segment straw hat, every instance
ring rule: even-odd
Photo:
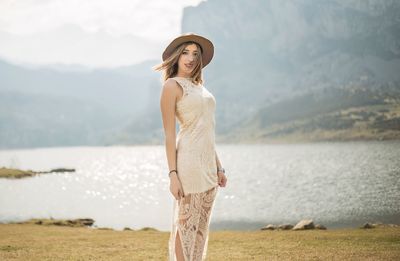
[[[163,62],[164,61],[173,53],[174,49],[184,42],[191,41],[198,43],[201,46],[202,50],[202,58],[203,68],[212,60],[214,52],[214,47],[211,41],[208,39],[204,37],[191,32],[189,32],[179,36],[172,40],[168,46],[167,46],[162,55]]]

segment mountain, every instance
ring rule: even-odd
[[[103,145],[114,144],[118,132],[141,114],[148,103],[150,93],[147,86],[157,81],[156,74],[150,70],[150,66],[156,61],[147,61],[140,64],[112,69],[102,69],[90,70],[78,67],[67,68],[59,66],[30,68],[0,61],[0,148],[36,147],[45,146],[96,145]]]
[[[396,17],[400,10],[400,1],[351,1],[287,0],[283,1],[271,0],[246,1],[210,0],[193,7],[187,7],[183,15],[182,32],[193,31],[208,36],[214,40],[216,49],[214,60],[209,69],[212,73],[212,83],[217,80],[219,85],[225,85],[224,93],[228,93],[223,99],[232,100],[230,93],[242,98],[238,102],[259,104],[278,99],[284,99],[291,95],[301,93],[307,90],[339,85],[365,78],[373,82],[399,81],[400,77],[396,70],[400,67],[399,21]]]
[[[351,131],[351,125],[347,131],[330,129],[337,134],[325,137],[315,136],[317,131],[323,131],[327,121],[338,119],[325,117],[323,113],[340,113],[343,108],[362,108],[356,99],[349,100],[346,105],[340,99],[353,92],[356,85],[367,90],[362,96],[367,107],[374,103],[376,95],[384,89],[388,96],[397,97],[397,91],[400,87],[400,21],[398,17],[400,10],[400,1],[327,0],[259,0],[249,1],[209,0],[184,9],[181,32],[195,32],[213,40],[215,51],[213,61],[205,69],[206,86],[217,98],[217,138],[219,142],[272,141],[278,137],[259,138],[252,137],[269,132],[268,126],[256,124],[261,120],[272,123],[276,120],[284,122],[288,115],[292,115],[292,120],[299,116],[298,107],[307,107],[312,96],[326,96],[323,100],[330,101],[335,104],[321,103],[307,115],[315,127],[312,131],[304,127],[305,135],[298,135],[297,140],[330,139],[356,139],[364,137],[370,139],[398,138],[399,134],[394,130],[389,129],[390,135],[377,134],[370,128],[372,133],[366,136],[360,131]],[[285,135],[283,129],[279,136],[282,141],[296,140]],[[129,128],[129,132],[140,133],[140,128],[136,129],[136,124],[132,123]],[[145,115],[144,119],[160,120],[157,114]],[[160,132],[158,128],[151,136],[156,140]],[[156,124],[147,123],[147,129],[156,128]],[[396,111],[396,103],[389,108]]]
[[[140,109],[144,106],[148,97],[147,89],[134,83],[139,83],[145,86],[154,80],[155,73],[148,68],[155,62],[149,61],[137,65],[122,67],[114,69],[96,69],[92,70],[76,69],[71,68],[67,69],[60,69],[56,66],[46,67],[28,68],[8,63],[4,61],[0,61],[0,91],[20,91],[26,93],[44,94],[53,95],[60,95],[66,98],[78,98],[90,103],[95,102],[99,103],[117,114],[125,115],[130,112]],[[132,102],[134,96],[142,97]]]
[[[210,0],[193,7],[187,7],[184,13],[181,32],[194,31],[213,39],[216,47],[214,61],[209,65],[210,75],[209,85],[217,92],[220,112],[218,123],[224,125],[219,130],[220,137],[245,122],[248,117],[262,113],[265,107],[300,95],[319,90],[359,84],[370,89],[376,89],[387,83],[394,83],[399,88],[400,76],[398,72],[400,68],[400,22],[396,17],[400,10],[400,1],[348,1],[330,0],[326,1],[310,0],[292,0],[278,1],[274,0],[244,1]]]
[[[399,126],[400,52],[400,1],[392,0],[235,0],[209,0],[183,9],[181,33],[194,32],[212,39],[215,47],[214,59],[205,69],[205,86],[216,96],[216,142],[274,142],[369,139],[399,139]],[[56,145],[73,144],[163,144],[163,132],[159,104],[161,85],[159,74],[150,68],[161,61],[146,61],[140,64],[113,69],[87,70],[57,66],[36,68],[27,68],[0,62],[0,146]],[[51,136],[45,134],[53,128]],[[70,135],[67,142],[64,135]],[[65,121],[56,120],[63,117]]]

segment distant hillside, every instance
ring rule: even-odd
[[[22,93],[26,93],[64,96],[65,99],[72,98],[77,98],[82,99],[89,103],[93,102],[98,103],[118,115],[126,115],[140,109],[145,105],[148,98],[147,85],[154,80],[156,74],[150,70],[150,66],[156,62],[148,61],[140,64],[112,69],[96,69],[90,70],[73,66],[69,67],[65,67],[55,66],[31,68],[13,64],[0,60],[0,91],[14,91]],[[139,97],[135,102],[131,102],[134,97]]]
[[[231,132],[221,137],[220,142],[227,142],[238,141],[251,143],[256,142],[292,142],[307,141],[370,140],[400,139],[400,87],[387,85],[375,90],[371,90],[361,86],[349,86],[345,88],[331,88],[309,93],[267,106],[239,125]]]
[[[66,98],[62,96],[23,93],[12,91],[0,91],[0,148],[20,148],[64,146],[76,146],[84,144],[89,145],[97,145],[108,137],[116,124],[120,119],[115,118],[105,107],[93,102],[89,103],[83,99],[73,98]]]
[[[103,69],[89,70],[82,68],[53,66],[47,67],[29,68],[8,63],[0,60],[0,148],[15,148],[53,146],[103,145],[114,144],[116,137],[121,130],[142,113],[149,104],[150,92],[149,86],[158,81],[156,73],[151,71],[150,67],[156,61],[148,61],[141,64],[111,69]]]

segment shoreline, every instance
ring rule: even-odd
[[[296,222],[256,222],[234,221],[221,221],[215,222],[211,221],[210,226],[210,231],[216,231],[214,232],[222,231],[243,232],[247,231],[252,232],[263,230],[274,230],[278,231],[287,230],[291,230],[299,224],[306,221],[310,226],[304,226],[298,230],[336,230],[357,229],[383,227],[400,227],[399,222],[383,222],[375,219],[371,219],[361,222],[352,222],[347,225],[342,224],[336,226],[329,222],[325,223],[324,222],[320,223],[312,219],[303,219]],[[148,226],[137,228],[126,226],[122,229],[118,229],[111,227],[102,227],[95,224],[95,220],[87,217],[72,219],[66,219],[54,218],[34,218],[17,221],[0,221],[0,225],[31,225],[48,226],[71,227],[84,227],[92,229],[101,229],[117,231],[129,230],[133,231],[150,230],[162,232],[170,232],[170,230],[161,230],[154,227]]]
[[[366,223],[379,223],[400,225],[400,213],[396,214],[372,215],[367,218],[361,218],[345,219],[338,221],[325,221],[320,219],[309,217],[303,217],[306,218],[311,218],[317,223],[323,224],[325,226],[329,229],[354,228],[361,226]],[[290,221],[286,220],[279,221],[275,220],[267,221],[240,221],[222,220],[220,221],[211,221],[210,228],[217,230],[221,230],[225,229],[238,231],[245,230],[255,230],[260,227],[264,226],[268,223],[277,225],[285,223],[285,224],[289,223],[294,225],[296,223],[301,220]]]

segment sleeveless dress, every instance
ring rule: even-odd
[[[192,78],[178,77],[172,77],[183,90],[183,96],[176,104],[176,114],[179,124],[179,130],[176,141],[177,161],[177,165],[178,177],[182,185],[184,197],[179,200],[174,199],[172,223],[172,229],[169,240],[169,261],[176,261],[175,248],[175,241],[178,232],[185,261],[190,261],[205,260],[207,251],[209,228],[211,214],[218,189],[218,184],[215,142],[215,114],[216,102],[214,96],[202,85],[197,85],[192,82]]]

